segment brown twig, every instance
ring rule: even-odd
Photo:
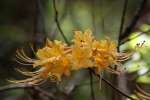
[[[129,27],[128,25],[125,30],[120,37],[120,39],[119,46],[122,42],[122,40],[126,39],[124,38],[128,38],[128,37],[131,33],[131,32],[137,23],[140,17],[145,5],[147,1],[148,0],[141,0],[141,2],[138,9],[137,10],[137,11],[134,16],[130,24],[129,23]]]
[[[118,42],[119,44],[121,40],[121,35],[123,30],[125,19],[125,17],[127,9],[128,0],[124,0],[124,5],[122,13],[121,21],[119,33]]]
[[[95,15],[95,0],[94,0],[92,1],[91,2],[91,9],[92,21],[94,33],[96,34],[96,28]],[[90,88],[91,92],[90,90],[91,95],[91,99],[94,100],[95,100],[95,94],[93,84],[93,76],[91,71],[90,70],[89,68],[90,81]]]
[[[96,19],[95,14],[95,8],[96,4],[95,6],[95,0],[92,0],[91,3],[91,11],[92,23],[93,29],[93,33],[96,34],[96,26],[95,17]]]
[[[93,79],[92,72],[89,68],[90,81],[91,94],[91,96],[92,100],[95,100],[95,96],[93,84]]]
[[[121,17],[121,21],[119,30],[118,41],[117,51],[120,52],[120,43],[122,39],[121,38],[124,27],[125,18],[127,10],[128,2],[128,0],[124,0],[122,13]],[[116,84],[119,86],[120,86],[120,83],[119,85],[120,81],[116,76],[113,76],[112,78],[112,82],[113,84],[111,85]],[[114,94],[113,92],[112,97],[113,98],[118,98],[115,92]],[[122,87],[126,88],[125,85],[126,87],[126,83],[123,84],[122,85],[121,83]],[[122,96],[119,96],[120,99],[122,99]],[[119,82],[118,84],[117,81],[119,81]],[[124,77],[126,76],[121,76]],[[106,80],[106,82],[107,82],[107,81]]]
[[[58,29],[63,38],[68,45],[69,43],[69,42],[64,34],[64,33],[61,28],[58,18],[58,11],[56,7],[56,0],[53,0],[53,6],[55,14],[55,21]]]
[[[145,33],[149,33],[150,31],[150,30],[148,30],[144,32],[141,32],[134,37],[132,38],[128,38],[123,40],[120,45],[123,45],[124,43],[129,42],[132,40],[137,38]]]
[[[135,99],[131,97],[117,88],[115,87],[108,81],[103,78],[101,79],[112,88],[118,92],[119,93],[128,98],[132,100],[136,100]],[[100,76],[99,75],[99,77],[100,77]]]
[[[68,8],[70,8],[66,5],[68,5],[68,1],[66,0],[64,0],[64,4],[63,8],[62,12],[63,11],[62,15],[59,17],[59,21],[60,25],[61,23],[65,18],[67,13],[68,13]],[[57,35],[57,31],[56,33],[57,29],[57,27],[56,25],[54,29],[52,29],[52,33],[51,31],[50,36],[51,40],[54,40]],[[55,23],[55,22],[54,21],[54,23]]]
[[[104,0],[101,0],[101,17],[102,15],[101,20],[102,20],[101,25],[102,29],[102,33],[105,33],[105,23],[104,10]]]
[[[48,97],[49,98],[51,98],[53,100],[57,100],[55,96],[52,94],[43,90],[39,87],[31,84],[11,84],[13,85],[9,85],[1,87],[0,88],[0,92],[2,92],[16,89],[31,89],[37,91],[42,94]]]
[[[102,77],[98,74],[97,74],[92,70],[91,70],[94,75],[95,75],[99,78],[100,78],[113,89],[124,96],[132,100],[137,100],[131,97],[127,94],[123,92],[117,88],[113,86],[110,82]]]

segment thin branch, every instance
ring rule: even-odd
[[[16,89],[32,89],[39,92],[40,93],[48,97],[49,98],[51,98],[53,100],[57,100],[55,96],[52,94],[48,92],[43,90],[39,87],[31,84],[14,84],[16,85],[12,84],[14,85],[9,85],[1,87],[0,88],[0,92],[3,92]]]
[[[96,29],[95,16],[95,0],[94,0],[92,1],[91,2],[91,9],[92,21],[94,33],[96,34]],[[90,87],[91,93],[90,91],[91,95],[91,99],[94,100],[95,100],[95,96],[93,84],[93,78],[91,70],[89,68],[90,81]]]
[[[124,5],[122,13],[121,22],[119,33],[118,43],[120,43],[121,39],[121,35],[123,30],[125,19],[125,17],[127,9],[128,0],[124,0]]]
[[[100,7],[101,11],[101,17],[102,23],[101,21],[102,32],[104,35],[105,31],[105,23],[104,10],[104,0],[101,0],[101,7],[100,5],[101,9]]]
[[[140,17],[145,5],[147,1],[148,0],[141,0],[141,2],[139,8],[138,7],[137,11],[134,16],[131,22],[127,28],[125,30],[120,37],[120,40],[123,40],[128,37],[131,33],[131,32],[136,25]],[[123,42],[121,41],[118,43],[120,44]]]
[[[89,70],[90,80],[90,84],[91,92],[91,96],[92,100],[95,100],[95,96],[93,84],[93,79],[92,72],[93,71]]]
[[[113,86],[110,82],[99,75],[100,74],[96,74],[93,70],[91,70],[93,74],[97,76],[99,79],[101,77],[101,79],[113,89],[124,96],[132,100],[137,100],[131,97],[127,94],[123,92],[117,88]]]
[[[68,8],[71,10],[68,10],[70,17],[71,20],[73,25],[76,26],[77,29],[82,29],[82,24],[81,26],[80,21],[78,21],[76,17],[76,13],[75,12],[77,11],[74,11],[73,6],[76,5],[73,0],[67,0],[67,3],[68,1],[71,6]]]
[[[127,94],[123,92],[122,91],[115,87],[108,81],[103,78],[102,79],[103,81],[116,91],[126,97],[132,100],[136,100],[135,99],[131,97]],[[100,77],[100,76],[99,75],[99,77]]]
[[[129,41],[133,40],[146,33],[149,33],[150,31],[150,30],[148,30],[144,32],[141,32],[134,37],[132,38],[128,38],[123,40],[120,45],[122,45],[127,42],[131,42]]]
[[[55,21],[58,29],[66,43],[69,44],[69,42],[64,34],[64,33],[61,28],[58,18],[58,11],[56,7],[56,0],[53,0],[53,6],[55,14]]]
[[[122,12],[121,19],[120,28],[119,29],[118,42],[117,51],[120,52],[120,43],[122,39],[121,38],[123,29],[124,29],[125,18],[127,10],[128,2],[128,0],[124,0]],[[114,83],[109,86],[113,86],[113,84],[116,84],[118,85],[116,86],[126,88],[126,83],[122,84],[118,84],[120,83],[117,84],[117,80],[118,81],[120,82],[120,79],[116,79],[118,78],[115,76],[111,77],[113,78],[112,81],[112,83]],[[112,98],[117,98],[116,93],[114,93],[113,95],[112,93]],[[123,99],[123,97],[121,96],[118,97],[121,99]],[[102,79],[103,81],[108,82],[106,81]],[[122,78],[124,77],[126,76],[122,76]],[[121,85],[122,86],[120,86],[120,85]],[[118,90],[119,90],[119,89],[118,88]],[[120,93],[121,93],[121,92],[120,91]],[[115,95],[114,96],[114,94],[115,94]],[[123,95],[123,94],[122,93],[122,95]],[[125,95],[126,95],[126,94],[125,93]],[[127,94],[127,96],[128,96],[128,95]]]
[[[59,21],[60,25],[65,18],[68,12],[68,8],[70,8],[66,5],[68,5],[68,1],[64,0],[64,4],[62,12],[63,10],[63,12],[59,18]],[[54,40],[57,34],[56,31],[57,31],[57,27],[56,25],[54,29],[52,29],[51,35],[50,33],[51,40]],[[54,21],[54,23],[55,23],[55,22]]]
[[[91,10],[92,22],[93,26],[92,24],[93,28],[93,33],[97,34],[96,33],[96,26],[95,17],[96,19],[95,14],[95,8],[96,4],[95,6],[95,0],[91,0]]]
[[[131,42],[130,41],[135,39],[142,35],[143,35],[142,32],[138,34],[134,37],[130,39],[130,38],[127,39],[120,43],[122,44],[119,45],[122,45],[127,42]]]

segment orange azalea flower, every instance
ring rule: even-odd
[[[86,30],[83,34],[81,31],[75,31],[75,33],[73,41],[74,43],[72,47],[72,52],[70,56],[70,57],[72,64],[72,70],[78,70],[84,68],[94,67],[94,61],[93,63],[91,59],[92,57],[92,47],[93,39],[94,39],[92,35],[92,32],[90,30]]]
[[[115,66],[120,68],[121,70],[122,66],[120,62],[123,61],[127,60],[129,58],[130,54],[126,53],[121,53],[117,52],[117,47],[116,43],[112,41],[108,38],[107,39],[99,41],[96,41],[96,39],[93,43],[93,57],[97,65],[97,70],[96,70],[98,74],[101,70],[106,69],[110,71],[111,72],[119,74],[117,73],[119,73],[118,70],[111,68],[110,65],[115,65]]]
[[[28,76],[32,77],[31,78],[19,81],[14,81],[12,82],[20,83],[29,82],[33,84],[38,83],[39,83],[44,80],[48,78],[49,76],[53,81],[54,77],[55,79],[60,81],[62,75],[69,75],[70,67],[68,59],[65,54],[64,48],[65,50],[65,45],[60,42],[61,41],[56,41],[52,42],[48,40],[46,46],[43,48],[38,50],[36,54],[37,58],[38,59],[32,59],[26,56],[24,52],[17,52],[17,53],[16,57],[23,61],[24,62],[31,64],[32,64],[33,67],[38,67],[39,69],[33,72],[19,71],[20,72],[25,75]]]
[[[104,40],[98,41],[95,40],[93,43],[93,53],[94,59],[98,65],[98,72],[103,69],[105,69],[110,65],[116,63],[117,57],[117,51],[116,47],[117,48],[116,44],[108,39]]]
[[[131,54],[129,53],[118,53],[117,51],[117,47],[116,43],[108,39],[97,41],[99,40],[94,39],[90,30],[86,30],[85,32],[77,31],[75,31],[74,40],[73,38],[73,43],[70,47],[60,41],[56,41],[56,39],[54,42],[47,40],[47,42],[45,46],[37,51],[36,54],[36,59],[32,59],[25,54],[23,50],[19,51],[17,51],[17,53],[16,57],[23,62],[18,61],[19,63],[27,65],[32,65],[34,69],[36,70],[32,72],[26,71],[22,71],[18,69],[19,72],[27,76],[29,76],[30,77],[24,80],[17,80],[12,82],[19,83],[26,83],[38,84],[49,78],[56,81],[61,81],[63,75],[67,76],[71,74],[69,73],[74,70],[78,70],[87,68],[91,68],[96,69],[97,74],[98,73],[105,69],[113,73],[119,73],[119,72],[111,67],[113,65],[118,66],[116,67],[122,68],[120,62],[125,60],[129,58]]]
[[[74,40],[73,38],[74,45],[85,46],[91,47],[93,42],[94,38],[92,35],[91,29],[90,31],[89,29],[84,32],[84,33],[80,31],[75,31]]]

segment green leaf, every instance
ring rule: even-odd
[[[150,84],[150,75],[142,75],[144,76],[140,76],[137,80],[137,82],[142,83]]]

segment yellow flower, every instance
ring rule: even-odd
[[[74,43],[72,47],[72,52],[70,56],[71,61],[72,65],[72,70],[78,70],[82,68],[86,68],[93,67],[93,63],[91,59],[92,55],[92,44],[94,37],[93,39],[92,32],[90,30],[86,30],[83,34],[81,31],[75,31],[75,35],[73,41]]]
[[[93,42],[94,38],[92,35],[91,29],[90,31],[89,29],[84,32],[84,33],[80,31],[75,31],[74,40],[73,38],[74,45],[85,46],[90,46],[90,48]]]
[[[130,57],[131,53],[121,53],[117,52],[117,44],[109,39],[106,39],[98,41],[92,36],[92,32],[89,30],[84,31],[86,32],[76,31],[75,30],[74,40],[73,38],[73,43],[70,47],[60,41],[56,41],[56,39],[54,42],[47,40],[47,42],[45,46],[37,51],[36,54],[36,58],[34,59],[31,58],[26,55],[23,50],[17,51],[17,53],[16,57],[18,58],[17,62],[18,62],[25,65],[32,65],[35,71],[29,72],[31,71],[24,71],[17,69],[18,71],[24,75],[28,76],[29,78],[22,80],[16,80],[12,82],[19,83],[25,83],[38,84],[42,82],[43,82],[49,78],[54,81],[61,81],[62,77],[70,75],[70,72],[76,70],[84,69],[89,68],[93,68],[98,73],[105,69],[113,73],[119,73],[117,69],[112,67],[114,65],[118,67],[116,68],[122,68],[120,62],[126,60]]]
[[[38,50],[36,54],[38,60],[34,61],[34,62],[33,66],[36,67],[40,65],[42,65],[49,62],[52,62],[58,59],[63,55],[64,55],[64,52],[65,44],[62,44],[61,41],[57,41],[55,40],[53,44],[52,42],[48,40],[47,43],[47,45],[43,48]]]
[[[93,43],[93,47],[92,45],[93,51],[93,57],[97,65],[97,67],[95,68],[97,68],[96,72],[98,73],[105,69],[109,70],[111,72],[119,74],[119,72],[122,66],[120,62],[123,61],[127,60],[129,58],[130,54],[126,53],[121,53],[117,52],[117,47],[116,43],[107,38],[107,39],[99,41],[95,40]],[[115,65],[116,67],[120,68],[118,71],[116,68],[112,68],[111,65]]]
[[[35,72],[21,71],[20,70],[18,71],[27,76],[30,76],[30,78],[23,80],[14,81],[14,82],[19,83],[29,82],[33,84],[39,83],[45,80],[49,77],[50,77],[50,79],[57,81],[57,80],[60,81],[62,76],[65,75],[69,75],[70,73],[70,65],[69,60],[66,55],[65,48],[66,45],[60,42],[61,41],[57,41],[51,42],[52,41],[47,41],[47,43],[45,47],[41,49],[38,50],[36,54],[37,58],[38,59],[32,59],[26,56],[24,52],[17,52],[17,58],[18,58],[24,62],[29,63],[33,65],[33,69],[34,67],[38,67],[38,68]]]
[[[61,57],[60,59],[51,63],[47,64],[45,64],[42,72],[40,73],[39,73],[43,79],[46,78],[51,77],[49,78],[53,81],[61,81],[62,76],[64,75],[69,76],[70,74],[70,68],[68,58],[64,57]]]

